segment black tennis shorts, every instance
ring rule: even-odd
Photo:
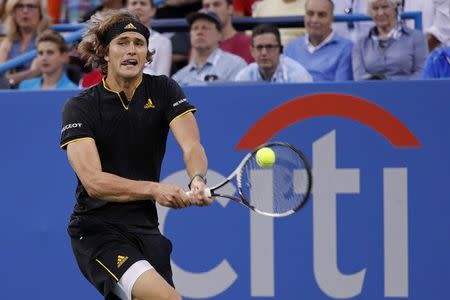
[[[172,245],[170,241],[160,233],[142,234],[127,231],[126,226],[107,223],[93,216],[77,216],[72,218],[68,228],[68,232],[71,238],[72,249],[79,267],[83,274],[107,300],[120,299],[112,293],[117,283],[128,268],[138,261],[145,260],[149,262],[155,269],[170,285],[174,286],[172,279],[172,272],[170,264],[170,255],[172,251]]]

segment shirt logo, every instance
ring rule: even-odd
[[[175,107],[181,104],[182,103],[187,102],[187,99],[185,98],[182,99],[177,101],[178,102],[173,103],[173,107]]]
[[[118,255],[117,260],[117,268],[120,268],[123,264],[128,258],[127,256]]]
[[[144,105],[144,109],[155,108],[155,106],[150,98],[146,101],[148,102]]]
[[[82,123],[74,123],[66,125],[62,128],[61,133],[62,133],[68,129],[74,128],[78,128],[82,127]]]
[[[137,29],[132,23],[128,23],[124,28],[126,30],[135,30]]]

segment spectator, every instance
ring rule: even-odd
[[[49,28],[50,24],[50,20],[47,15],[46,8],[44,0],[8,0],[6,7],[5,32],[6,36],[0,44],[0,64],[15,57],[35,49],[35,39],[38,34]],[[7,77],[11,86],[17,86],[22,80],[33,77],[38,76],[39,72],[31,61],[23,64],[8,72]]]
[[[368,0],[368,14],[373,18],[375,25],[369,32],[367,36],[360,39],[355,45],[353,51],[353,69],[355,80],[380,79],[419,79],[423,71],[423,66],[427,53],[427,48],[424,35],[419,31],[406,27],[403,23],[398,21],[399,6],[397,5],[400,0]]]
[[[355,43],[358,39],[366,35],[369,30],[374,25],[372,21],[359,21],[355,22],[337,22],[333,23],[333,29],[341,36],[350,40]],[[350,16],[353,14],[361,14],[365,15],[367,12],[367,0],[333,0],[334,4],[334,15],[346,15]]]
[[[181,85],[197,85],[215,81],[220,82],[233,80],[238,72],[247,65],[241,57],[224,51],[219,48],[219,43],[221,39],[221,22],[218,16],[212,12],[196,12],[188,15],[187,20],[190,30],[190,41],[192,46],[191,53],[191,62],[172,76]]]
[[[201,0],[160,0],[160,4],[156,13],[155,19],[176,18],[185,18],[190,13],[200,10],[202,6]],[[172,45],[172,65],[171,74],[184,67],[188,63],[189,57],[189,53],[191,46],[189,40],[189,33],[185,32],[174,32],[169,35]]]
[[[150,51],[154,53],[152,63],[146,63],[144,69],[144,73],[152,75],[163,75],[170,76],[172,56],[172,45],[170,40],[156,31],[150,29],[151,20],[155,16],[156,8],[153,4],[153,0],[127,0],[127,8],[129,12],[137,16],[141,22],[149,28],[150,32],[150,36],[148,45]]]
[[[444,78],[450,78],[450,46],[445,48],[438,48],[431,52],[428,57],[425,63],[424,71],[422,77],[423,79]]]
[[[220,48],[225,51],[232,53],[241,57],[248,63],[253,62],[253,58],[250,52],[250,43],[251,45],[250,37],[244,33],[236,31],[232,24],[233,8],[232,4],[232,0],[203,0],[202,3],[205,10],[213,12],[218,15],[221,21],[222,35],[222,39],[220,43]]]
[[[19,90],[59,89],[76,89],[77,87],[68,77],[65,70],[65,65],[68,61],[68,47],[63,37],[58,33],[51,30],[46,30],[38,36],[36,41],[37,55],[37,64],[42,76],[25,80],[20,83]]]
[[[254,17],[284,16],[301,16],[305,15],[305,0],[263,0],[255,2],[252,15]],[[281,41],[282,45],[286,45],[289,41],[294,39],[299,36],[304,35],[305,31],[304,28],[288,28],[279,30],[281,35]]]
[[[81,21],[84,22],[88,21],[92,16],[98,13],[102,13],[106,12],[110,10],[116,10],[121,9],[125,7],[125,1],[127,0],[101,0],[101,4],[96,7],[81,18]]]
[[[437,47],[442,46],[450,46],[450,0],[404,0],[404,11],[418,11],[422,12],[423,30],[427,35],[427,40],[430,51]]]
[[[262,81],[274,83],[297,82],[312,82],[312,77],[303,66],[291,59],[282,55],[282,47],[279,29],[272,25],[262,24],[255,27],[252,32],[252,53],[256,62],[251,64],[240,71],[236,77],[235,81]]]
[[[352,70],[351,61],[352,43],[348,40],[341,37],[333,31],[332,27],[333,17],[333,2],[330,0],[307,0],[305,4],[305,21],[306,35],[298,38],[288,43],[285,50],[285,55],[292,58],[304,66],[312,76],[314,81],[339,81],[352,80]]]

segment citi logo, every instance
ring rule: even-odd
[[[344,261],[338,259],[338,246],[343,243],[338,234],[343,232],[342,223],[338,221],[338,208],[347,201],[336,196],[344,194],[355,195],[362,193],[367,186],[361,186],[362,179],[366,179],[359,168],[348,168],[337,166],[336,157],[339,132],[335,129],[315,138],[312,144],[312,162],[314,181],[311,204],[312,210],[312,274],[319,290],[331,298],[338,299],[348,299],[362,294],[370,267],[364,258],[359,266],[349,271],[342,267]],[[401,121],[378,105],[361,98],[339,94],[315,94],[291,100],[274,109],[262,117],[248,129],[236,146],[237,150],[250,150],[268,141],[290,126],[308,119],[322,117],[339,117],[354,121],[373,130],[374,135],[379,135],[396,149],[421,147],[420,141]],[[408,200],[408,168],[394,165],[389,167],[381,166],[382,186],[378,187],[383,205],[382,222],[383,241],[379,243],[383,256],[382,263],[384,296],[404,298],[409,297]],[[277,270],[276,257],[275,220],[249,212],[249,233],[249,294],[253,297],[276,297],[277,283],[275,275]],[[214,297],[230,289],[239,277],[238,266],[233,266],[232,261],[225,258],[205,272],[198,273],[187,271],[172,261],[173,273],[178,283],[177,288],[184,296],[192,298],[207,298]],[[186,180],[185,170],[181,170],[169,176],[165,181],[184,184]],[[211,182],[220,182],[226,176],[213,170],[208,170],[208,176]],[[168,209],[158,207],[161,228],[163,232]],[[225,207],[229,202],[225,199],[217,199],[220,205]],[[354,201],[363,200],[362,197],[355,197]],[[345,235],[353,234],[345,228]]]
[[[314,182],[313,191],[313,225],[314,273],[317,283],[323,292],[334,298],[349,298],[360,295],[364,282],[366,267],[353,274],[344,274],[339,270],[337,256],[337,204],[336,195],[341,194],[360,194],[360,170],[355,168],[336,168],[336,134],[334,130],[313,142],[313,156],[312,161]],[[328,116],[336,116],[353,120],[371,128],[381,135],[395,147],[421,147],[420,142],[409,129],[390,113],[379,106],[368,101],[354,96],[338,94],[318,94],[294,99],[278,107],[263,117],[248,130],[237,146],[238,149],[251,149],[267,141],[278,132],[293,124],[309,118]],[[408,297],[409,280],[408,275],[408,168],[383,168],[384,252],[384,296],[389,297]],[[256,294],[271,294],[272,290],[267,291],[267,286],[259,286]],[[260,270],[256,270],[258,280],[262,280]],[[256,249],[267,245],[260,244],[250,247]],[[256,280],[252,286],[258,287]],[[263,261],[256,263],[256,267]]]

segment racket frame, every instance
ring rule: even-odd
[[[303,153],[295,147],[288,143],[280,142],[270,142],[260,146],[256,149],[245,156],[240,163],[232,173],[222,182],[212,187],[205,190],[206,194],[210,197],[218,197],[227,198],[235,201],[243,205],[260,214],[272,217],[284,217],[295,213],[307,203],[311,193],[312,187],[312,172],[308,161]],[[247,201],[243,195],[242,190],[241,175],[243,166],[247,163],[247,161],[253,157],[259,149],[266,147],[270,147],[272,146],[281,146],[288,147],[298,154],[303,162],[307,174],[308,180],[308,186],[306,191],[303,197],[303,201],[296,207],[283,213],[272,213],[266,212],[259,210],[252,205]],[[238,193],[240,197],[236,197],[232,195],[221,194],[216,192],[214,191],[222,187],[228,183],[232,181],[233,177],[236,177]]]

